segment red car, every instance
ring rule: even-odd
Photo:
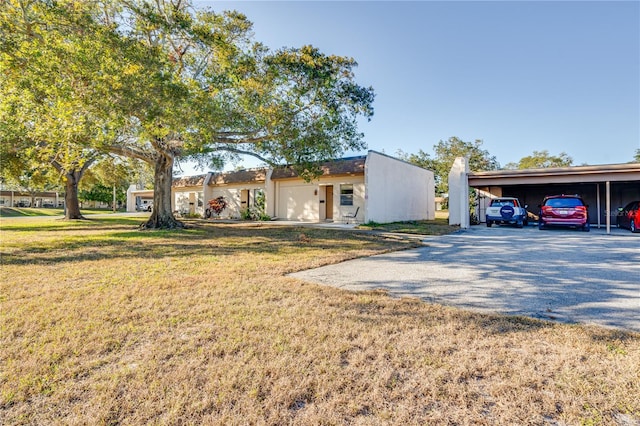
[[[590,231],[590,227],[587,207],[579,195],[556,195],[545,197],[540,207],[540,215],[538,225],[540,230],[548,226],[571,226],[578,227],[586,232]]]
[[[619,209],[619,212],[617,218],[617,226],[620,227],[629,229],[633,232],[640,232],[640,201],[633,201],[623,208]]]

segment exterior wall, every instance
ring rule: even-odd
[[[197,186],[199,187],[188,187],[172,188],[172,209],[181,213],[182,214],[195,214],[204,216],[205,202],[203,192],[203,187]]]
[[[275,189],[276,197],[275,203],[276,211],[274,216],[281,219],[303,221],[316,221],[325,220],[325,208],[327,201],[324,196],[326,192],[326,186],[333,185],[333,204],[332,215],[334,221],[340,221],[342,216],[346,214],[353,214],[358,208],[357,222],[364,222],[365,192],[364,175],[354,176],[334,177],[324,178],[308,183],[301,179],[281,180],[275,182]],[[353,205],[341,205],[340,185],[353,185]]]
[[[255,189],[264,191],[265,187],[264,183],[258,183],[254,184],[247,183],[235,185],[208,187],[207,196],[204,201],[205,209],[209,200],[222,196],[227,203],[227,207],[220,215],[221,218],[231,218],[236,219],[240,218],[243,210],[247,208],[247,204],[242,204],[243,198],[242,200],[243,191],[249,191],[249,207],[253,206]]]
[[[44,208],[63,207],[64,205],[64,200],[63,195],[57,196],[56,194],[50,195],[52,193],[36,193],[33,197],[28,194],[16,191],[3,191],[0,195],[0,206],[7,207],[32,207],[39,208],[46,207]]]
[[[467,158],[458,157],[454,162],[448,176],[449,192],[449,225],[459,225],[464,229],[469,228],[470,224],[469,209],[469,193],[468,176],[469,168]]]
[[[276,210],[277,206],[276,201],[277,197],[276,190],[276,183],[270,179],[274,169],[268,169],[266,176],[266,180],[264,185],[265,195],[265,213],[272,218],[276,217]]]
[[[367,157],[365,168],[366,184],[366,210],[364,220],[366,222],[372,221],[380,223],[415,220],[433,220],[435,216],[435,185],[433,172],[371,150]]]

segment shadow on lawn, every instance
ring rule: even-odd
[[[37,229],[46,232],[60,232],[60,239],[44,242],[38,241],[21,243],[19,249],[3,253],[0,263],[8,265],[41,264],[124,258],[156,259],[175,256],[176,257],[201,256],[207,253],[218,256],[231,256],[244,253],[259,254],[277,254],[284,251],[304,247],[318,249],[335,247],[337,243],[357,249],[364,240],[381,242],[382,237],[357,233],[347,233],[337,230],[320,230],[298,227],[248,225],[244,226],[217,224],[192,224],[188,229],[172,230],[150,230],[140,231],[121,226],[124,221],[118,220],[106,224],[101,220],[96,220],[96,227],[71,227],[48,225]],[[81,233],[70,235],[64,231],[84,232],[102,230],[103,234],[94,235],[89,239]],[[395,243],[395,248],[402,248],[403,244]],[[130,221],[125,219],[124,225]]]

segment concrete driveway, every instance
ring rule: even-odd
[[[423,300],[485,312],[527,316],[542,319],[574,323],[592,324],[640,332],[640,234],[632,234],[626,230],[613,229],[611,235],[606,235],[603,229],[593,229],[588,233],[570,229],[539,230],[535,227],[523,228],[474,226],[470,229],[446,236],[425,238],[426,247],[359,259],[292,274],[292,276],[311,282],[352,290],[387,289],[393,297],[419,297]]]

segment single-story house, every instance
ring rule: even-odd
[[[468,212],[468,188],[476,189],[478,196],[477,214],[480,221],[485,222],[484,213],[490,199],[503,196],[518,197],[523,204],[527,204],[530,212],[538,214],[538,207],[546,195],[579,194],[587,205],[591,224],[597,226],[606,225],[608,229],[615,220],[618,208],[640,198],[640,163],[633,163],[516,170],[502,170],[482,172],[470,172],[465,158],[457,158],[451,170],[449,180],[450,224],[464,224],[464,211]],[[464,206],[466,196],[467,202]]]
[[[227,207],[219,217],[240,218],[243,211],[264,200],[265,214],[276,219],[302,221],[345,221],[366,222],[373,221],[381,223],[412,220],[426,220],[435,218],[435,185],[433,172],[376,151],[369,151],[367,155],[337,159],[320,164],[321,176],[307,183],[292,167],[262,168],[209,174],[175,179],[172,188],[173,209],[185,213],[203,214],[209,200],[222,196],[227,203]],[[135,197],[140,195],[133,187],[128,192],[128,211],[135,211]]]
[[[2,190],[0,193],[0,206],[9,207],[64,207],[64,195],[57,192],[38,192],[32,193],[21,191]]]
[[[398,221],[435,219],[435,184],[433,172],[376,151],[369,151],[367,155],[336,160],[321,164],[322,176],[311,182],[306,182],[290,167],[277,168],[272,171],[266,194],[274,194],[267,203],[267,214],[288,220],[327,221],[337,221],[354,216],[354,221],[386,223]]]

